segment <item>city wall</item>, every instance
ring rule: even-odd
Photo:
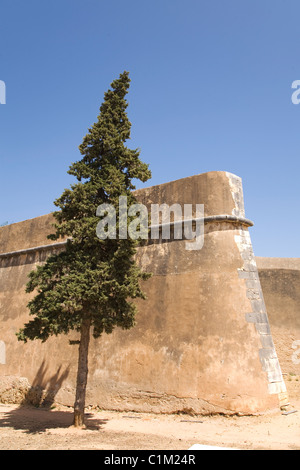
[[[295,380],[300,374],[300,258],[263,258],[257,257],[256,260],[261,284],[266,304],[274,342],[281,367],[286,376],[295,376]],[[300,393],[300,389],[297,394],[299,399]]]
[[[258,269],[253,252],[249,231],[252,224],[245,216],[241,178],[226,172],[211,172],[136,191],[137,200],[148,206],[153,203],[205,204],[204,245],[201,250],[186,251],[186,240],[159,240],[138,248],[137,260],[144,269],[153,273],[153,277],[144,284],[147,301],[138,301],[137,326],[128,331],[117,330],[91,342],[87,404],[109,409],[163,412],[190,410],[199,413],[252,413],[261,412],[286,404],[288,400],[278,356],[286,365],[290,340],[298,338],[299,324],[299,259],[287,268],[287,261],[277,261],[279,268],[273,266],[270,260],[258,258]],[[36,341],[25,344],[18,342],[15,334],[29,318],[26,306],[30,297],[24,290],[29,272],[52,252],[63,248],[45,238],[52,232],[52,214],[0,228],[0,398],[4,401],[22,401],[22,389],[46,401],[54,401],[73,406],[77,363],[77,347],[69,344],[69,339],[77,339],[76,333],[51,339],[44,343]],[[270,315],[269,322],[265,301]]]

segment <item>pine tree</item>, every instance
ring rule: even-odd
[[[79,148],[82,158],[70,166],[68,173],[76,177],[78,182],[65,191],[54,203],[60,209],[53,213],[55,220],[55,233],[48,235],[49,239],[67,238],[65,249],[59,253],[51,255],[44,264],[30,272],[26,292],[35,292],[35,296],[28,304],[29,312],[33,317],[17,334],[19,340],[23,341],[39,339],[44,342],[52,335],[66,334],[72,330],[80,332],[76,394],[74,406],[74,426],[83,426],[86,388],[88,373],[88,352],[91,333],[96,339],[103,333],[111,333],[115,327],[129,329],[135,325],[136,306],[131,299],[146,298],[140,286],[140,280],[147,280],[150,274],[141,272],[134,259],[138,241],[130,238],[121,238],[100,240],[95,231],[100,218],[96,216],[97,207],[103,203],[112,204],[118,209],[119,196],[127,196],[128,206],[136,202],[132,191],[136,188],[131,180],[136,179],[145,182],[152,176],[148,166],[139,159],[139,150],[126,148],[125,143],[130,137],[131,126],[126,111],[128,104],[125,98],[130,84],[129,72],[123,72],[120,77],[112,82],[111,87],[105,94],[98,118],[84,138]]]

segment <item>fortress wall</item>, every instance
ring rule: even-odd
[[[6,253],[21,250],[24,248],[32,248],[44,245],[49,245],[54,243],[53,241],[47,239],[47,235],[54,232],[52,225],[54,221],[52,214],[46,215],[5,226],[0,227],[0,253]]]
[[[241,180],[234,175],[224,172],[211,172],[137,191],[138,200],[147,205],[155,203],[205,204],[205,228],[204,247],[200,250],[186,251],[186,240],[158,241],[138,248],[137,260],[145,270],[153,272],[153,277],[143,286],[149,299],[138,302],[139,310],[136,327],[128,331],[115,330],[111,335],[105,335],[91,344],[87,404],[98,405],[103,408],[143,411],[171,412],[188,408],[200,413],[220,412],[233,413],[250,413],[267,410],[284,402],[286,391],[271,334],[248,229],[249,224],[245,218]],[[0,365],[3,384],[8,377],[25,377],[32,386],[48,389],[59,402],[73,406],[77,361],[77,347],[69,345],[68,340],[77,338],[75,332],[68,337],[51,338],[43,344],[37,341],[24,344],[17,341],[15,333],[29,319],[26,307],[30,296],[23,292],[28,273],[38,263],[43,262],[50,249],[0,257],[0,341],[5,342],[6,356]],[[51,232],[51,214],[0,229],[0,254],[50,243],[45,236]],[[62,248],[53,246],[50,251]]]
[[[268,312],[269,320],[271,325],[272,333],[282,370],[287,375],[293,374],[300,375],[300,258],[263,258],[257,257],[256,259],[261,283]]]

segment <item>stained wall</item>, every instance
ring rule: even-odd
[[[153,203],[205,204],[204,244],[201,250],[186,250],[186,240],[159,240],[145,244],[138,249],[137,260],[144,269],[154,274],[143,287],[147,294],[147,301],[138,301],[139,310],[136,327],[128,331],[115,330],[112,334],[91,342],[87,404],[113,409],[162,412],[172,412],[189,408],[199,413],[225,412],[230,413],[253,413],[277,407],[286,401],[286,389],[274,342],[264,298],[270,303],[269,291],[275,288],[270,280],[266,281],[266,270],[258,271],[249,233],[251,224],[245,217],[241,178],[226,172],[211,172],[136,191],[137,199],[149,207]],[[68,344],[70,339],[76,339],[75,332],[66,337],[51,338],[43,345],[38,341],[25,344],[18,342],[15,333],[29,318],[26,306],[30,297],[24,290],[28,274],[38,263],[42,263],[50,253],[61,248],[56,246],[44,248],[49,242],[46,237],[52,231],[50,214],[16,224],[0,228],[0,340],[5,343],[5,361],[0,362],[0,377],[7,397],[12,386],[11,377],[17,382],[19,377],[25,378],[32,387],[41,387],[50,392],[57,402],[73,405],[77,362],[77,348]],[[266,287],[266,296],[262,289],[261,278]]]

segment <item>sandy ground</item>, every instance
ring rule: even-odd
[[[89,411],[86,416],[86,429],[78,430],[71,427],[72,421],[72,410],[64,407],[56,407],[50,410],[25,406],[10,405],[0,404],[0,450],[7,450],[124,450],[187,450],[194,444],[210,445],[222,447],[231,447],[240,449],[263,450],[281,449],[290,450],[300,450],[300,403],[294,400],[294,406],[299,412],[283,415],[280,410],[261,416],[236,417],[214,416],[208,417],[181,415],[162,415],[105,411]]]

